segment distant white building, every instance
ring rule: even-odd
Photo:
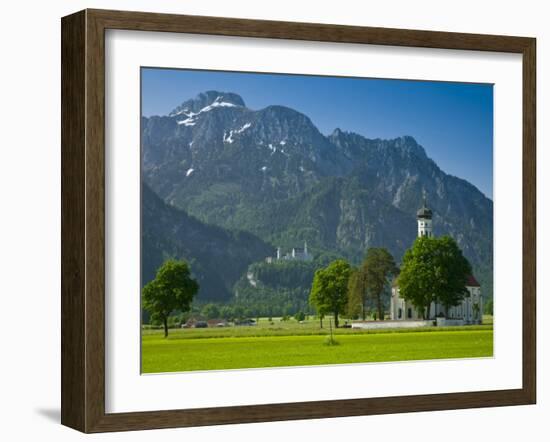
[[[266,260],[267,263],[272,263],[278,261],[291,261],[295,260],[300,261],[309,261],[313,260],[313,256],[309,253],[307,245],[307,241],[304,241],[304,248],[293,248],[288,252],[284,255],[282,254],[281,247],[277,248],[275,257],[267,257]]]
[[[469,275],[466,287],[469,294],[462,300],[460,304],[449,309],[446,321],[457,325],[468,324],[478,324],[482,323],[483,301],[480,285],[473,275]],[[392,293],[390,307],[391,320],[418,320],[422,319],[422,315],[418,312],[412,303],[408,302],[400,296],[398,285],[394,282],[392,289]],[[418,237],[432,237],[432,211],[427,207],[425,199],[423,206],[417,213]],[[445,310],[443,305],[432,302],[429,314],[429,319],[433,319],[445,315]]]

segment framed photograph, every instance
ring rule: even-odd
[[[62,18],[62,423],[84,433],[530,404],[536,401],[536,213],[535,38],[97,10],[87,10]]]

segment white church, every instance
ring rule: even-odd
[[[466,287],[469,294],[465,296],[459,305],[450,308],[447,317],[443,320],[448,325],[482,324],[483,301],[480,286],[473,275],[469,275]],[[390,309],[391,320],[417,321],[422,319],[422,316],[411,303],[403,299],[400,295],[398,285],[394,282],[392,290]],[[423,207],[417,211],[418,237],[432,237],[432,211],[428,208],[424,199]],[[445,310],[443,305],[432,302],[429,314],[429,319],[436,319],[445,315]]]

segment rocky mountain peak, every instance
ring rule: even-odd
[[[223,92],[211,90],[198,94],[195,98],[185,101],[168,115],[173,117],[181,115],[190,117],[203,111],[218,107],[245,107],[245,103],[241,96],[237,94],[229,92]]]
[[[313,124],[307,116],[296,110],[285,106],[279,105],[270,105],[259,111],[259,114],[264,118],[269,118],[284,124],[286,122],[296,122],[310,126],[309,125],[313,126]]]
[[[407,135],[395,139],[394,144],[396,148],[400,148],[404,152],[413,154],[423,159],[427,159],[427,155],[425,149],[411,136]]]
[[[337,146],[341,146],[347,144],[356,142],[360,139],[365,139],[360,135],[356,134],[352,132],[344,131],[337,127],[328,137],[331,142]]]
[[[266,140],[278,141],[293,140],[298,142],[315,143],[319,144],[325,142],[323,137],[309,117],[293,109],[279,105],[271,105],[257,112],[256,121],[258,125],[258,129]]]

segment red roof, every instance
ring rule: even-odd
[[[466,286],[476,287],[480,287],[480,285],[473,275],[470,274],[468,277],[467,281]]]

